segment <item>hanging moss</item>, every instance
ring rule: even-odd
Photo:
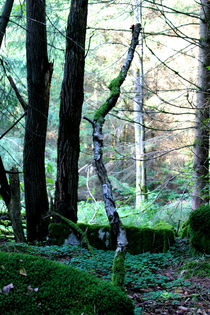
[[[125,279],[125,266],[124,262],[125,260],[125,256],[123,252],[119,251],[118,251],[116,256],[114,259],[112,269],[112,284],[121,288],[122,289],[124,289]]]

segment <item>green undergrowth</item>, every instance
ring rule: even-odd
[[[210,257],[204,260],[201,258],[200,260],[188,262],[184,265],[182,269],[185,270],[185,278],[194,277],[200,277],[202,278],[206,277],[210,277]]]
[[[102,278],[102,279],[111,281],[112,275],[112,268],[114,256],[114,251],[107,251],[94,249],[94,256],[88,250],[88,249],[77,246],[72,246],[68,244],[60,246],[55,245],[51,246],[32,246],[24,244],[13,244],[12,243],[5,245],[1,245],[0,249],[12,252],[21,252],[34,255],[40,255],[48,258],[52,260],[56,260],[96,276]],[[128,253],[126,254],[125,265],[125,284],[127,288],[132,287],[134,289],[151,286],[159,285],[163,289],[169,289],[183,282],[183,278],[174,282],[158,273],[160,269],[175,266],[182,259],[181,255],[175,247],[166,253],[146,253],[135,255]]]
[[[39,257],[17,253],[12,253],[0,252],[0,304],[1,314],[31,314],[70,314],[74,315],[89,314],[133,314],[133,305],[131,301],[123,292],[106,281],[102,281],[92,275],[66,265],[55,262]],[[27,248],[32,250],[32,247]]]

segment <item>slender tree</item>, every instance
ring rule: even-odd
[[[112,192],[112,186],[107,174],[107,171],[103,161],[103,127],[106,115],[113,109],[117,102],[120,95],[120,88],[126,78],[128,71],[133,60],[135,50],[138,43],[139,34],[141,30],[141,23],[132,26],[132,38],[127,55],[120,72],[116,78],[112,80],[109,86],[110,94],[107,100],[96,110],[93,121],[85,117],[83,117],[92,124],[93,130],[94,159],[95,163],[96,171],[102,187],[106,213],[113,233],[117,240],[117,244],[113,266],[113,272],[112,281],[114,285],[122,287],[124,286],[124,277],[125,275],[124,262],[127,245],[127,241],[126,232],[121,221],[118,213],[116,207]]]
[[[6,0],[0,17],[0,49],[2,44],[2,43],[4,35],[5,35],[7,25],[9,21],[9,19],[12,9],[14,1],[15,0]]]
[[[69,15],[66,36],[66,49],[64,75],[61,92],[61,97],[59,121],[58,149],[57,168],[57,176],[55,198],[55,210],[65,217],[75,222],[77,221],[77,208],[78,172],[78,162],[80,150],[80,140],[79,136],[80,132],[80,124],[84,94],[83,89],[85,54],[85,42],[86,34],[87,14],[88,0],[71,0],[71,9]]]
[[[140,32],[139,40],[139,44],[137,47],[138,54],[135,66],[136,75],[135,73],[135,82],[134,113],[134,119],[135,141],[136,163],[136,208],[139,209],[142,201],[146,200],[146,171],[144,159],[145,147],[145,141],[144,118],[144,114],[143,110],[144,98],[143,88],[144,84],[143,61],[143,36]],[[142,0],[133,0],[134,10],[134,24],[140,23],[142,24]]]
[[[210,34],[210,3],[206,0],[201,0],[200,27],[200,40],[199,63],[199,75],[198,84],[200,88],[197,93],[197,103],[196,126],[195,136],[194,155],[194,162],[193,166],[194,170],[194,185],[192,206],[193,210],[197,209],[201,205],[209,202],[209,117],[210,95]]]
[[[45,238],[48,232],[48,221],[46,218],[48,211],[48,201],[45,176],[45,164],[44,160],[46,136],[48,115],[50,82],[52,74],[52,64],[48,63],[47,46],[46,23],[45,0],[26,0],[27,20],[26,48],[27,58],[27,72],[28,94],[28,107],[27,111],[25,132],[24,153],[24,176],[25,198],[27,225],[27,236],[29,241],[41,240]]]

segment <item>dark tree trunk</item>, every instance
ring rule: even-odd
[[[25,195],[28,241],[42,240],[47,236],[48,230],[48,221],[46,217],[49,207],[46,187],[44,158],[47,126],[49,102],[49,96],[50,84],[52,73],[52,64],[48,63],[47,48],[46,23],[45,16],[45,0],[26,0],[27,18],[27,32],[26,41],[27,63],[28,102],[28,107],[26,121],[24,152],[24,175]]]
[[[8,207],[9,215],[11,220],[14,233],[15,239],[18,242],[25,242],[25,239],[22,224],[21,213],[20,192],[20,185],[19,176],[17,168],[13,167],[12,167],[10,171],[9,177],[10,181],[11,197]]]
[[[200,88],[197,93],[197,102],[196,125],[195,139],[194,152],[194,161],[193,165],[194,171],[194,187],[192,205],[193,210],[198,209],[201,205],[209,202],[209,122],[210,90],[210,70],[206,67],[210,65],[210,3],[206,0],[202,0],[201,3],[200,42],[199,65],[199,79],[198,84]]]
[[[57,176],[55,198],[55,210],[65,217],[75,222],[77,221],[77,208],[78,172],[78,163],[80,148],[80,143],[79,132],[84,94],[83,89],[85,53],[85,40],[86,34],[87,12],[88,0],[72,0],[70,13],[68,19],[66,38],[66,50],[64,74],[61,93],[61,98],[59,122],[58,150],[57,169]]]
[[[10,219],[11,219],[12,226],[16,242],[25,242],[25,239],[23,231],[21,215],[20,190],[20,187],[19,176],[17,168],[13,167],[10,171],[9,175],[10,181],[10,185],[8,182],[5,169],[2,160],[0,156],[0,194],[2,197],[8,209]]]
[[[14,1],[15,0],[6,0],[0,17],[0,47],[1,47],[4,35],[5,35],[7,25],[9,21],[9,19],[12,9]]]

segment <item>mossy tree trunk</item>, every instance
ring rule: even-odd
[[[193,164],[194,174],[193,178],[194,180],[194,188],[193,193],[192,206],[193,210],[197,209],[203,204],[209,203],[209,117],[210,95],[210,69],[209,71],[210,63],[210,3],[206,0],[201,0],[201,11],[200,18],[201,16],[200,29],[200,40],[199,63],[199,75],[198,84],[200,88],[197,93],[196,125],[195,135],[194,156],[194,160]]]
[[[112,278],[113,284],[122,287],[124,286],[124,279],[125,273],[124,266],[124,262],[127,244],[127,239],[125,230],[118,214],[112,192],[112,187],[108,177],[107,172],[105,166],[103,162],[103,126],[105,121],[105,117],[111,110],[116,104],[120,94],[120,88],[124,81],[126,77],[132,61],[134,56],[135,49],[138,43],[139,34],[141,29],[141,24],[137,24],[133,27],[132,34],[132,38],[130,46],[126,58],[119,74],[114,80],[112,80],[109,86],[110,91],[110,95],[107,100],[103,103],[95,113],[93,121],[86,117],[83,117],[87,120],[92,124],[93,130],[94,158],[96,170],[99,179],[102,186],[106,213],[113,232],[117,240],[117,246],[115,254],[115,258],[113,264],[113,276]]]
[[[85,50],[86,27],[87,19],[88,0],[71,0],[71,9],[69,15],[66,36],[66,51],[64,71],[64,75],[61,92],[61,98],[59,120],[58,148],[57,171],[57,175],[55,197],[55,211],[74,222],[77,222],[78,182],[78,162],[80,150],[80,141],[79,137],[80,131],[80,126],[82,107],[84,96],[83,86],[84,76]]]

